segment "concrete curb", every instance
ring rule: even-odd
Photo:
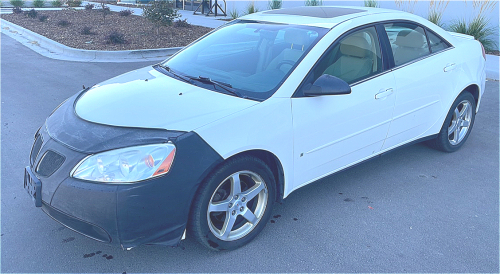
[[[500,68],[499,70],[500,64],[500,56],[492,55],[486,55],[486,75],[487,79],[498,80],[496,81],[500,80]]]
[[[91,62],[126,62],[149,61],[163,60],[179,51],[182,47],[171,48],[115,51],[83,50],[69,47],[12,23],[2,19],[0,19],[1,32],[16,40],[40,54],[49,58],[68,61]]]

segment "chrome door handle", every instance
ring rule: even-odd
[[[450,64],[447,64],[449,65],[445,66],[443,70],[445,71],[443,72],[448,72],[453,70],[454,68],[455,70],[456,64],[454,63]]]
[[[382,99],[386,97],[391,95],[393,93],[393,89],[392,88],[388,88],[388,89],[383,90],[375,95],[375,99]]]

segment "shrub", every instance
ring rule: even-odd
[[[32,9],[28,11],[23,12],[25,13],[27,17],[35,19],[36,17],[37,19],[38,13],[35,9]]]
[[[259,11],[259,9],[255,6],[255,2],[253,1],[251,1],[247,6],[245,13],[246,14],[251,14]]]
[[[371,7],[378,8],[379,6],[378,2],[375,0],[364,0],[364,6],[367,7]]]
[[[45,22],[48,18],[50,16],[44,15],[40,15],[38,18],[40,22]]]
[[[63,3],[61,2],[63,1],[57,0],[53,0],[51,3],[52,6],[55,7],[61,7]]]
[[[40,8],[44,7],[45,1],[43,0],[34,0],[33,2],[33,6],[36,8]]]
[[[88,26],[84,26],[81,31],[81,34],[86,35],[93,35],[96,33],[92,32],[92,27]]]
[[[176,9],[172,8],[172,3],[170,3],[170,0],[163,1],[153,1],[146,5],[142,7],[143,9],[143,16],[150,21],[156,26],[156,31],[158,35],[160,26],[170,26],[175,19],[176,19],[182,16],[178,13]]]
[[[450,0],[442,0],[434,1],[436,0],[431,0],[429,3],[429,13],[427,17],[428,20],[438,26],[443,27],[445,26],[442,22],[442,15],[448,4],[449,4]]]
[[[67,2],[66,2],[69,7],[80,7],[82,3],[82,1],[80,0],[67,0]]]
[[[91,4],[89,3],[85,5],[85,9],[88,10],[92,10],[94,8],[94,4]]]
[[[322,6],[323,2],[322,4],[322,0],[306,0],[305,2],[305,6]]]
[[[106,43],[109,44],[125,44],[127,41],[125,39],[123,34],[116,31],[113,31],[105,37]]]
[[[128,16],[134,13],[133,12],[133,11],[129,9],[125,9],[127,10],[121,10],[119,13],[120,16]]]
[[[465,19],[460,19],[453,22],[450,26],[450,30],[454,32],[470,35],[480,42],[481,42],[486,51],[490,51],[495,50],[497,44],[495,40],[490,38],[490,36],[498,35],[495,28],[489,27],[489,20],[484,16],[477,16],[467,23]]]
[[[173,26],[176,27],[189,27],[193,26],[191,24],[187,22],[187,19],[181,20],[180,19],[175,21],[174,20]]]
[[[230,12],[229,14],[232,19],[237,19],[239,17],[239,13],[237,9],[235,8],[233,8]]]
[[[10,0],[10,4],[14,6],[15,7],[23,7],[24,5],[24,1],[22,0]]]
[[[472,10],[473,18],[467,21],[465,18],[453,21],[450,27],[451,31],[465,34],[473,36],[477,40],[483,44],[485,50],[489,52],[495,50],[497,46],[498,32],[497,28],[489,26],[489,13],[496,9],[497,2],[495,1],[485,0],[487,1],[474,1],[472,4]]]
[[[62,27],[66,27],[70,25],[71,23],[69,21],[65,20],[61,20],[59,21],[58,21],[57,25]]]
[[[103,18],[103,24],[105,24],[105,20],[107,15],[111,13],[110,8],[103,2],[101,2],[100,5],[101,5],[101,9],[100,11],[102,12]]]
[[[268,3],[268,8],[272,10],[273,9],[281,9],[282,7],[282,0],[269,0]]]
[[[14,14],[19,14],[23,13],[23,10],[19,7],[14,7],[12,11],[13,11]]]

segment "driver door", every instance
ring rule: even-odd
[[[302,85],[291,100],[292,104],[294,144],[294,188],[304,185],[374,155],[380,151],[389,129],[395,101],[395,80],[393,74],[389,71],[384,69],[380,44],[375,26],[371,26],[346,34],[331,46],[311,71]],[[351,87],[351,94],[341,95],[326,95],[311,97],[303,97],[303,90],[312,84],[317,78],[324,74],[332,75],[347,82]]]

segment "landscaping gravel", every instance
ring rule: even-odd
[[[112,12],[104,18],[100,9],[86,10],[67,10],[49,11],[37,11],[37,18],[30,18],[25,13],[21,14],[2,14],[1,18],[49,38],[67,46],[80,49],[93,50],[104,50],[109,51],[147,49],[178,47],[185,46],[213,29],[210,28],[192,25],[188,27],[177,27],[173,26],[161,27],[158,34],[155,26],[149,21],[143,17],[133,15],[125,16],[121,16],[116,12]],[[114,34],[112,38],[116,42],[122,41],[123,43],[112,43],[109,38],[110,34]],[[49,17],[43,22],[40,21],[40,17],[44,15]],[[85,27],[92,34],[82,34]],[[60,26],[63,21],[69,22],[68,26]]]

